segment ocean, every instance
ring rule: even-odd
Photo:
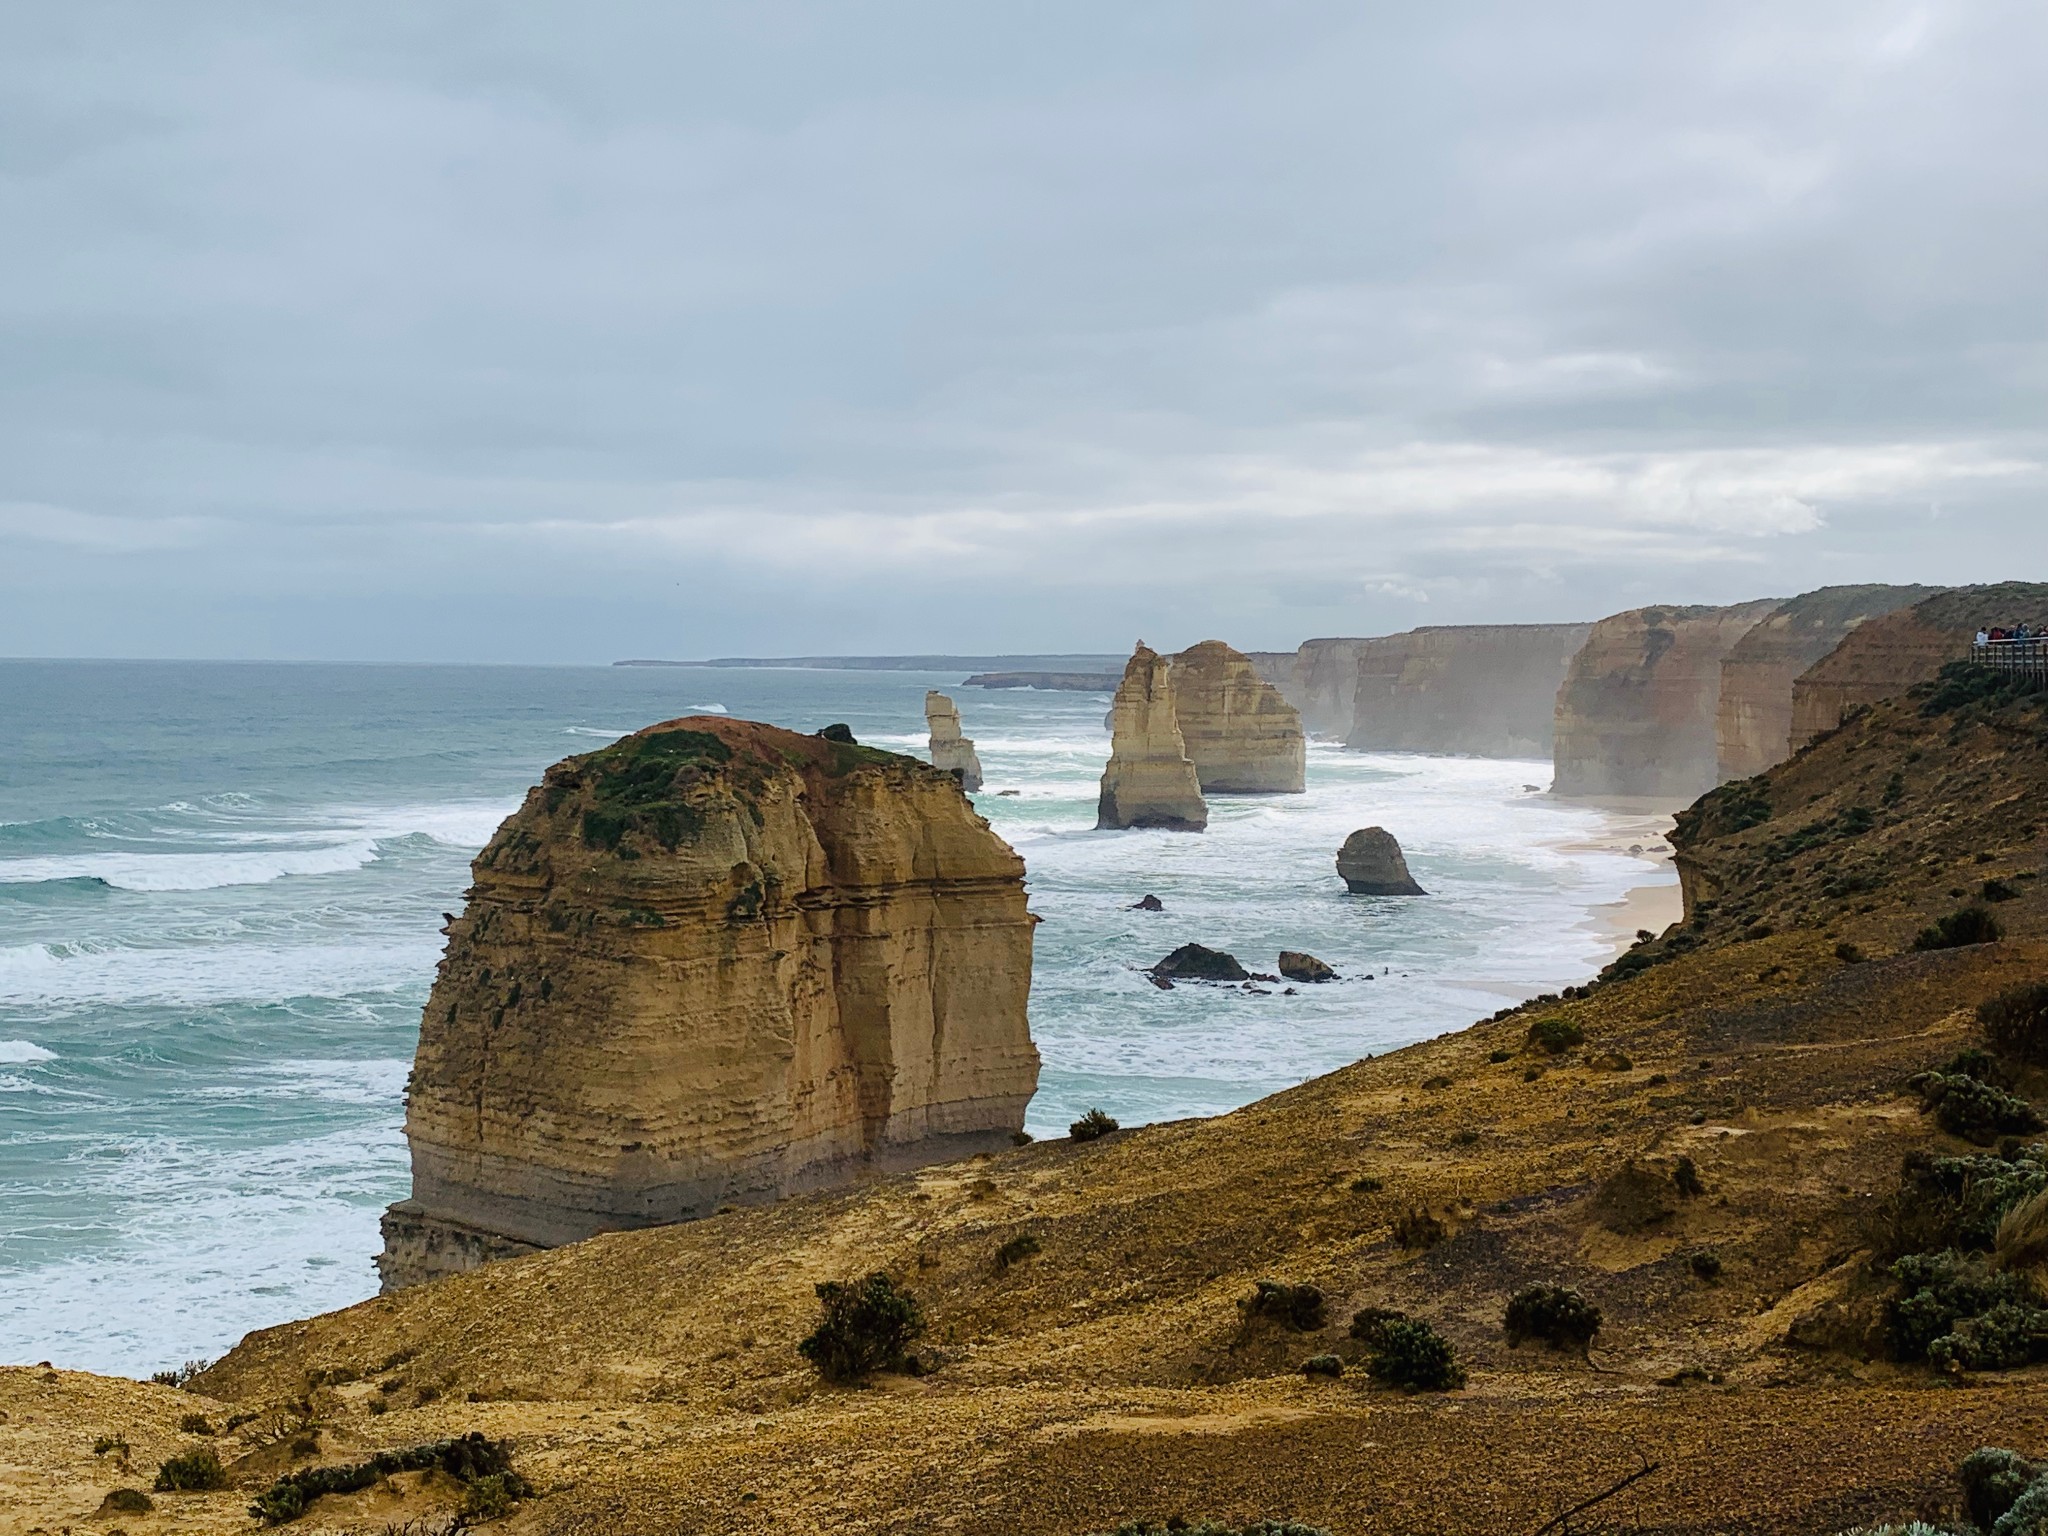
[[[922,755],[925,688],[951,692],[989,778],[977,807],[1025,858],[1037,928],[1031,1023],[1045,1066],[1027,1128],[1048,1137],[1093,1105],[1129,1124],[1223,1112],[1357,1058],[1460,1027],[1506,1003],[1583,979],[1614,952],[1613,925],[1630,890],[1674,882],[1649,822],[1548,798],[1548,763],[1359,753],[1312,744],[1306,795],[1215,800],[1206,834],[1093,831],[1096,786],[1108,749],[1105,695],[961,689],[957,672],[5,661],[0,678],[0,1360],[138,1374],[221,1353],[246,1331],[373,1295],[378,1213],[409,1190],[401,1103],[420,1011],[473,855],[549,763],[653,722],[693,712],[725,712],[804,730],[845,721],[862,741]],[[1139,970],[1190,939],[1234,952],[1250,970],[1272,970],[1279,948],[1305,949],[1337,968],[1339,982],[1282,990],[1155,989]],[[1333,868],[1346,833],[1373,823],[1399,837],[1427,899],[1351,898]],[[1165,912],[1132,910],[1150,892]]]

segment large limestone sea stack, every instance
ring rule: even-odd
[[[956,775],[966,791],[973,792],[981,789],[985,780],[973,739],[963,736],[959,711],[950,697],[936,690],[928,690],[924,703],[929,735],[928,745],[933,766]]]
[[[1207,826],[1207,805],[1177,722],[1173,670],[1166,659],[1139,641],[1116,692],[1111,708],[1112,752],[1101,781],[1097,829],[1152,828],[1199,831]]]
[[[1356,830],[1348,836],[1336,856],[1336,868],[1351,894],[1383,896],[1418,896],[1427,894],[1413,878],[1397,840],[1382,827],[1369,827]]]
[[[1194,765],[1200,790],[1205,794],[1300,793],[1305,789],[1305,742],[1300,715],[1272,684],[1261,678],[1249,659],[1221,641],[1201,641],[1172,659],[1172,686],[1175,716],[1188,758]]]
[[[414,1193],[387,1213],[382,1268],[386,1289],[613,1229],[676,1221],[851,1178],[866,1169],[900,1168],[1009,1146],[1037,1082],[1038,1058],[1025,1019],[1033,933],[1019,857],[977,816],[954,777],[908,757],[724,717],[693,717],[649,728],[598,752],[556,764],[482,852],[425,1012],[407,1110]]]

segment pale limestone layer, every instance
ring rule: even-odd
[[[1836,728],[1851,711],[1899,694],[1915,683],[1932,679],[1946,662],[1968,658],[1975,633],[1981,628],[2048,625],[2048,584],[2013,582],[1948,589],[1860,626],[1794,680],[1789,745],[1794,752],[1819,735]]]
[[[1008,1146],[1036,1084],[1039,1061],[1025,1019],[1032,943],[1020,861],[974,812],[955,779],[910,758],[722,717],[696,717],[651,728],[597,753],[556,764],[481,854],[424,1015],[407,1110],[414,1192],[385,1218],[387,1290],[507,1254],[618,1229],[674,1221],[858,1176]]]
[[[928,690],[924,703],[929,735],[928,745],[933,766],[958,777],[964,790],[973,792],[983,787],[983,772],[973,740],[962,735],[960,713],[951,698],[936,690]]]
[[[1246,657],[1220,641],[1210,640],[1191,647],[1171,660],[1175,717],[1203,794],[1300,793],[1305,789],[1305,740],[1299,715],[1272,684],[1260,677]]]
[[[1719,778],[1726,780],[1757,775],[1790,755],[1794,689],[1797,678],[1863,624],[1932,595],[1935,589],[1915,586],[1858,585],[1822,588],[1790,600],[1751,628],[1723,658],[1715,735]]]
[[[1331,637],[1307,640],[1298,648],[1286,697],[1299,709],[1305,729],[1316,736],[1344,740],[1352,732],[1361,653],[1379,642],[1364,638]]]
[[[1780,599],[1724,607],[1651,607],[1628,611],[1599,621],[1576,656],[1556,697],[1553,791],[1561,795],[1643,797],[1690,800],[1717,782],[1716,732],[1722,659],[1754,625],[1778,608]]]
[[[1541,757],[1551,754],[1557,695],[1571,662],[1592,632],[1592,624],[1432,626],[1356,643],[1353,694],[1345,745],[1360,750],[1460,753],[1482,756]]]
[[[1207,806],[1177,723],[1174,684],[1170,662],[1140,642],[1127,666],[1112,703],[1109,718],[1113,748],[1101,780],[1097,829],[1149,827],[1199,831],[1207,825]]]

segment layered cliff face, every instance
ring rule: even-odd
[[[1300,712],[1304,728],[1314,735],[1342,740],[1351,732],[1361,649],[1377,643],[1373,640],[1347,637],[1309,639],[1299,647],[1282,692]]]
[[[1652,607],[1629,611],[1598,621],[1572,662],[1556,699],[1553,790],[1560,795],[1690,799],[1716,783],[1716,733],[1722,660],[1748,631],[1780,605],[1777,599],[1728,606]]]
[[[1792,751],[1839,725],[1848,712],[1897,694],[1913,683],[1933,678],[1945,662],[1965,658],[1979,628],[2048,624],[2048,584],[2011,582],[1949,589],[1861,625],[1797,677],[1793,685],[1789,742]]]
[[[412,1196],[389,1214],[381,1266],[387,1290],[498,1256],[618,1229],[675,1221],[852,1177],[1007,1146],[1036,1084],[1038,1060],[1025,1020],[1032,940],[1019,859],[972,810],[954,778],[909,758],[724,717],[694,717],[650,728],[599,752],[556,764],[482,852],[424,1015],[405,1122],[415,1170]]]
[[[936,690],[928,690],[924,703],[929,735],[928,745],[933,766],[958,778],[964,790],[971,792],[981,789],[984,781],[982,769],[973,740],[962,735],[959,711],[950,697]]]
[[[1461,753],[1484,756],[1545,756],[1550,754],[1557,694],[1571,661],[1594,627],[1582,624],[1433,626],[1357,643],[1347,747],[1365,750]]]
[[[1205,793],[1301,793],[1305,787],[1305,743],[1300,716],[1272,684],[1260,677],[1246,658],[1223,642],[1211,640],[1192,646],[1172,659],[1174,710],[1187,756],[1194,765],[1200,789]]]
[[[1936,589],[1916,586],[1859,585],[1822,588],[1790,600],[1752,627],[1723,658],[1716,730],[1718,776],[1723,780],[1753,776],[1789,757],[1795,680],[1861,624],[1931,596]]]
[[[1173,670],[1168,660],[1140,642],[1126,667],[1110,708],[1112,751],[1101,780],[1097,829],[1148,827],[1198,831],[1206,827],[1207,811],[1194,765],[1188,756],[1177,720]]]

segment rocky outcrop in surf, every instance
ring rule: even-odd
[[[1203,794],[1300,793],[1305,789],[1305,740],[1298,712],[1252,666],[1248,659],[1221,641],[1210,640],[1193,646],[1172,658],[1173,709],[1186,752]]]
[[[381,1269],[387,1291],[501,1256],[845,1181],[866,1170],[905,1167],[1009,1146],[1037,1081],[1038,1059],[1025,1019],[1033,932],[1018,858],[975,812],[953,776],[897,754],[723,717],[692,717],[647,729],[601,751],[555,764],[473,863],[474,883],[426,1007],[406,1112],[414,1190],[387,1215]]]
[[[1722,659],[1716,729],[1718,779],[1753,777],[1790,755],[1794,687],[1797,678],[1863,623],[1930,596],[1936,589],[1913,586],[1862,585],[1826,587],[1791,599],[1753,626]]]
[[[1840,725],[1851,711],[1901,693],[1913,684],[1933,678],[1946,662],[1966,658],[1979,628],[2048,625],[2048,583],[2011,582],[1947,589],[1859,626],[1797,678],[1793,685],[1789,744],[1792,751]]]
[[[1173,669],[1168,660],[1139,642],[1113,698],[1110,716],[1112,751],[1102,777],[1098,808],[1098,829],[1157,828],[1198,832],[1206,827],[1208,813],[1194,765],[1187,752],[1177,720]]]
[[[983,772],[973,740],[962,735],[960,713],[950,697],[936,690],[928,690],[925,699],[925,712],[929,735],[928,745],[933,766],[958,777],[964,790],[971,792],[980,790],[983,785]]]
[[[1599,621],[1571,664],[1556,699],[1553,790],[1559,795],[1691,799],[1717,781],[1716,737],[1722,661],[1747,632],[1781,604],[1777,598],[1729,606],[1656,606],[1627,611]]]
[[[1501,757],[1543,757],[1552,751],[1557,694],[1572,660],[1592,632],[1592,624],[1430,626],[1359,643],[1346,746],[1362,750],[1455,753]]]
[[[1368,827],[1356,830],[1348,836],[1336,857],[1336,868],[1351,894],[1390,896],[1417,896],[1427,894],[1413,878],[1397,840],[1382,827]]]

